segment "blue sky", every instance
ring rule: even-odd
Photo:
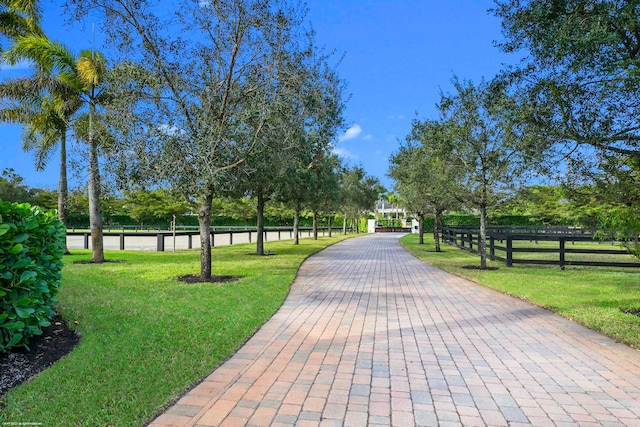
[[[378,177],[390,190],[393,182],[386,176],[389,156],[398,148],[399,143],[410,131],[412,118],[436,117],[435,105],[442,91],[450,91],[453,75],[478,82],[483,77],[490,79],[501,69],[503,63],[513,62],[515,58],[503,54],[493,43],[501,40],[500,21],[487,12],[494,2],[486,0],[308,0],[309,18],[315,30],[318,43],[345,56],[338,68],[339,74],[348,83],[347,92],[350,96],[345,113],[349,128],[336,142],[336,150],[349,164],[361,164],[369,174]],[[20,127],[1,125],[0,130],[0,171],[11,166],[33,187],[57,187],[58,164],[54,153],[45,172],[35,172],[32,155],[21,151]],[[90,23],[67,28],[60,2],[45,2],[44,27],[49,36],[66,44],[76,52],[91,47]],[[0,78],[15,76],[24,71],[2,68]],[[85,174],[71,179],[73,187],[84,183]]]

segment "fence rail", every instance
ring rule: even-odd
[[[133,249],[155,249],[160,252],[165,251],[165,249],[175,247],[176,240],[180,239],[180,249],[194,249],[194,235],[199,246],[199,231],[178,231],[174,233],[170,231],[140,231],[136,232],[126,231],[111,232],[106,230],[102,235],[106,238],[118,237],[118,250]],[[222,245],[231,245],[241,243],[251,243],[256,238],[257,232],[255,228],[251,229],[242,227],[241,229],[226,227],[226,230],[217,229],[211,231],[211,246]],[[269,227],[264,230],[264,240],[280,240],[293,239],[293,227]],[[85,231],[68,231],[67,236],[67,246],[72,248],[70,237],[82,237],[81,245],[75,244],[85,249],[90,249],[91,232]],[[312,227],[300,227],[299,232],[299,237],[311,237],[313,233]],[[328,227],[319,227],[318,231],[324,237],[329,231]],[[331,232],[342,231],[342,228],[332,227]],[[171,240],[176,238],[167,245],[167,240]],[[136,243],[131,243],[134,238]]]
[[[485,245],[489,259],[504,262],[508,268],[516,264],[556,265],[563,269],[568,265],[577,266],[625,267],[640,268],[640,263],[624,249],[604,249],[589,247],[573,247],[578,243],[583,243],[587,242],[599,244],[603,244],[603,239],[597,234],[597,230],[565,227],[488,227]],[[447,243],[479,255],[479,229],[475,227],[443,227],[441,230],[442,240]],[[521,258],[515,254],[557,254],[557,257]],[[598,260],[584,259],[569,259],[578,254],[583,255],[594,255]],[[611,236],[607,241],[611,246],[622,243]],[[538,246],[540,242],[550,242],[544,247]],[[557,246],[549,246],[552,242],[557,242]],[[617,261],[610,261],[610,257],[616,257]],[[527,242],[534,245],[526,245]]]

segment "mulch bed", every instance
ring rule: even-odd
[[[80,342],[80,335],[76,332],[69,329],[66,323],[60,316],[56,315],[51,322],[51,326],[43,329],[43,334],[39,336],[34,336],[29,344],[31,352],[23,348],[13,349],[6,353],[0,355],[0,396],[11,388],[18,385],[52,365],[58,360],[70,352]]]
[[[209,280],[204,280],[198,275],[186,275],[182,276],[178,276],[177,280],[187,283],[191,284],[196,283],[227,283],[237,281],[240,277],[236,276],[220,275],[216,275],[212,276]]]

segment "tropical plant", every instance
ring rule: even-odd
[[[65,135],[70,116],[82,106],[88,106],[88,127],[86,141],[89,147],[89,171],[88,178],[90,223],[92,243],[92,262],[100,263],[104,261],[102,230],[102,216],[100,208],[100,175],[98,159],[98,138],[95,131],[96,107],[103,95],[100,85],[106,75],[106,60],[103,55],[92,50],[83,50],[77,58],[63,45],[40,35],[30,35],[16,39],[12,46],[5,54],[8,61],[14,63],[26,58],[34,62],[42,74],[49,76],[62,86],[64,90],[51,91],[51,107],[47,109],[48,116],[58,120],[58,126],[50,126],[52,137]],[[37,132],[44,133],[42,126]]]
[[[2,0],[0,3],[0,34],[6,38],[13,39],[30,34],[43,34],[40,25],[42,13],[38,0]]]
[[[37,207],[32,207],[28,204],[19,204],[0,201],[0,279],[0,352],[4,352],[14,347],[21,346],[28,347],[28,342],[31,337],[42,333],[42,328],[49,326],[51,319],[55,313],[53,307],[60,282],[65,234],[65,228],[52,212],[46,212]]]
[[[66,226],[67,218],[67,135],[71,119],[82,105],[74,88],[58,80],[54,77],[39,72],[36,76],[5,80],[0,85],[0,121],[19,124],[23,125],[23,147],[25,151],[34,151],[37,171],[44,169],[51,151],[58,146],[60,150],[58,200],[58,217]]]

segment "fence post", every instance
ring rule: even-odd
[[[230,245],[233,245],[233,232],[231,231],[229,232],[230,236],[229,239]]]
[[[188,249],[192,249],[192,235],[190,234],[188,234]]]
[[[125,248],[125,236],[124,232],[120,234],[120,250],[124,250]]]
[[[162,252],[164,251],[164,236],[162,233],[158,233],[157,236],[157,251]]]
[[[281,239],[281,232],[282,231],[278,230],[278,241],[282,240]]]
[[[252,239],[251,235],[252,237],[252,233],[250,230],[249,232],[249,243],[252,243]]]
[[[89,249],[89,233],[84,233],[83,238],[84,236],[84,249]]]
[[[512,238],[511,236],[507,236],[507,241],[506,266],[508,267],[512,267],[513,261],[513,251]]]
[[[560,236],[559,241],[559,259],[560,269],[563,270],[565,269],[565,238]]]
[[[491,261],[495,261],[495,252],[494,241],[494,237],[492,236],[490,236],[490,259]]]
[[[473,253],[473,235],[471,231],[469,231],[468,234],[469,248],[469,252],[472,253]]]

